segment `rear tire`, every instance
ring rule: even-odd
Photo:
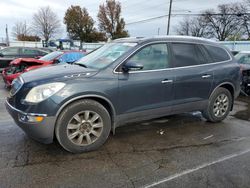
[[[219,122],[225,119],[228,115],[231,109],[233,101],[232,95],[229,90],[221,87],[217,89],[216,90],[210,97],[207,108],[202,112],[203,117],[207,119],[209,121],[215,123],[215,122]]]
[[[66,107],[60,114],[56,124],[55,131],[56,137],[61,146],[68,151],[74,153],[80,153],[94,150],[98,148],[105,143],[110,133],[111,127],[111,119],[109,113],[106,108],[96,101],[88,99],[75,102]]]

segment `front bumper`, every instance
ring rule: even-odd
[[[14,120],[19,127],[29,136],[35,140],[36,140],[42,143],[48,144],[53,142],[54,132],[55,123],[56,119],[55,117],[49,117],[45,114],[38,114],[30,113],[26,113],[17,109],[9,104],[9,103],[6,99],[5,105],[7,110]],[[40,122],[36,123],[24,122],[19,118],[22,116],[42,116],[45,118]]]

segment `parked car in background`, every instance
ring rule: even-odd
[[[78,60],[83,57],[86,54],[80,51],[56,51],[51,53],[50,53],[38,59],[30,58],[20,58],[16,59],[11,62],[9,67],[5,68],[2,72],[3,79],[7,88],[11,86],[12,81],[16,78],[21,74],[28,71],[38,68],[53,64],[66,63],[72,63]]]
[[[38,58],[44,56],[50,52],[37,48],[23,47],[7,47],[1,50],[0,51],[0,70],[9,66],[9,63],[13,60],[17,58]]]
[[[242,80],[241,89],[244,94],[249,95],[250,95],[250,51],[242,51],[235,55],[236,60],[237,60],[241,67],[242,75]]]
[[[43,143],[52,143],[55,136],[63,148],[74,153],[84,152],[96,149],[104,143],[112,130],[114,132],[116,128],[129,122],[146,120],[163,116],[193,111],[201,111],[204,117],[211,122],[219,122],[225,119],[229,113],[233,109],[234,99],[239,95],[241,78],[239,65],[228,50],[217,43],[199,38],[189,37],[179,37],[169,36],[169,37],[130,39],[119,39],[105,45],[84,57],[76,63],[42,68],[25,73],[14,80],[10,94],[6,101],[6,107],[15,121],[29,136]]]
[[[241,90],[242,90],[244,94],[249,96],[250,94],[250,69],[246,70],[243,70],[242,73],[242,79]]]
[[[250,51],[242,51],[237,54],[235,56],[236,59],[240,65],[242,69],[242,70],[246,70],[250,69]]]
[[[7,47],[7,44],[5,43],[0,43],[0,50]]]

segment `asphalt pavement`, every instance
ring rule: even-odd
[[[0,82],[0,187],[105,187],[175,187],[196,188],[208,187],[231,188],[240,187],[238,188],[250,187],[250,97],[241,97],[236,100],[234,110],[227,119],[220,123],[213,124],[206,122],[198,112],[178,115],[163,118],[144,122],[134,123],[117,129],[115,135],[111,135],[105,145],[96,151],[82,154],[71,154],[62,149],[58,143],[47,145],[41,144],[27,137],[19,127],[17,127],[11,118],[7,113],[4,106],[4,101],[9,92],[4,89],[2,81]]]

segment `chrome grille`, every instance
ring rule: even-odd
[[[21,88],[23,84],[24,83],[22,78],[20,77],[16,78],[18,79],[13,80],[11,87],[10,94],[10,96],[14,96]]]

